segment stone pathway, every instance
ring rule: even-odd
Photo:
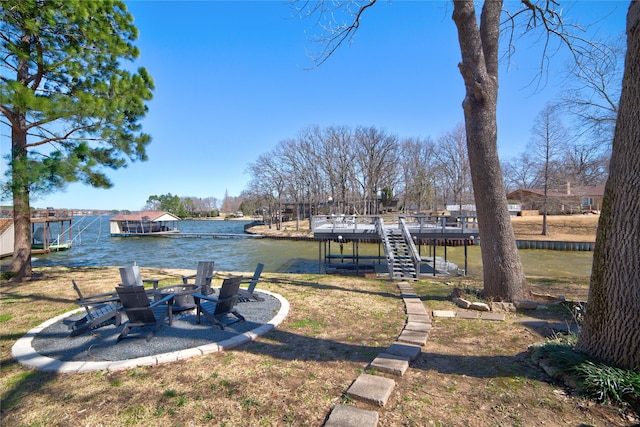
[[[410,362],[414,361],[420,356],[422,348],[427,342],[431,328],[432,320],[430,314],[410,284],[406,282],[397,283],[404,303],[407,319],[403,329],[394,343],[376,357],[365,370],[379,372],[401,378],[409,368]],[[346,395],[353,399],[384,408],[396,385],[396,380],[380,375],[374,375],[365,372],[358,377],[346,391]],[[377,426],[379,415],[377,411],[364,410],[348,405],[336,404],[324,425],[324,427],[373,427]],[[501,313],[433,310],[432,315],[436,317],[489,320],[505,320],[505,314]]]

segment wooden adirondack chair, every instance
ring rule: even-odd
[[[200,289],[202,294],[207,295],[213,293],[213,289],[211,287],[211,282],[213,277],[214,261],[199,261],[197,268],[197,273],[193,275],[182,276],[183,285],[192,284],[202,287]],[[194,283],[189,283],[190,279],[194,279]]]
[[[70,336],[77,336],[89,330],[112,324],[119,326],[121,322],[121,318],[117,304],[118,298],[115,293],[104,293],[84,296],[75,281],[76,280],[72,280],[73,287],[78,295],[78,303],[81,307],[85,308],[86,314],[83,318],[71,321],[67,323],[71,331]]]
[[[260,276],[264,267],[264,264],[258,263],[252,279],[243,278],[241,282],[243,284],[248,283],[249,285],[247,289],[239,288],[239,302],[260,301],[264,301],[264,298],[258,296],[253,293],[258,282],[259,282]]]
[[[221,329],[223,329],[227,326],[246,319],[234,308],[238,301],[238,291],[242,278],[239,276],[224,278],[218,297],[214,297],[201,294],[194,294],[193,296],[197,307],[196,318],[196,323],[200,323],[201,313],[208,319]],[[228,320],[228,315],[234,315],[235,319]]]
[[[142,286],[146,283],[152,284],[154,290],[158,288],[159,279],[142,279],[140,271],[138,265],[136,265],[119,268],[121,279],[121,286]]]
[[[165,319],[169,318],[169,325],[172,326],[172,304],[174,295],[170,294],[157,301],[150,303],[149,297],[142,286],[118,286],[116,289],[118,295],[123,309],[128,319],[124,324],[124,328],[118,338],[118,341],[128,336],[131,329],[137,327],[143,328],[147,326],[149,330],[146,334],[142,333],[134,337],[145,337],[148,342],[151,339],[156,331],[164,324]]]

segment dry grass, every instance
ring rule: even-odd
[[[42,278],[27,284],[2,283],[2,375],[0,381],[3,426],[119,425],[320,426],[334,404],[340,402],[380,412],[380,426],[547,425],[626,425],[613,407],[597,406],[572,395],[562,387],[552,383],[527,360],[527,346],[543,339],[538,333],[512,321],[495,322],[436,320],[422,357],[414,363],[406,375],[396,379],[397,385],[385,408],[375,408],[344,398],[343,393],[376,355],[394,341],[404,324],[405,314],[396,286],[385,280],[313,275],[263,275],[270,281],[259,286],[283,295],[292,305],[288,318],[277,328],[256,341],[232,350],[154,367],[137,368],[126,371],[77,374],[43,373],[22,367],[11,358],[10,349],[14,342],[31,328],[52,317],[75,307],[70,281],[73,277],[89,292],[110,291],[119,276],[116,268],[39,268]],[[429,308],[453,308],[448,298],[452,287],[478,284],[458,278],[448,283],[418,281],[414,287]],[[538,280],[533,284],[538,293],[561,293],[581,299],[586,293],[586,284]],[[143,269],[143,277],[165,278],[166,284],[184,271]],[[568,310],[558,308],[547,311],[544,316],[560,319],[568,317]]]
[[[513,217],[512,223],[517,240],[542,240],[559,241],[582,242],[595,242],[596,233],[599,215],[557,215],[547,217],[547,227],[548,234],[545,236],[541,235],[542,229],[542,216],[535,216]]]

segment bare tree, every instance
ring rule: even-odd
[[[410,206],[414,206],[419,214],[426,205],[430,205],[431,209],[435,209],[435,205],[434,184],[435,180],[434,173],[435,168],[434,161],[434,143],[429,139],[422,140],[409,138],[400,142],[400,162],[404,186],[404,203],[406,210]]]
[[[374,127],[358,127],[355,132],[354,137],[355,164],[356,170],[355,176],[361,188],[363,201],[363,214],[371,214],[378,211],[378,193],[384,188],[393,188],[397,181],[397,151],[398,145],[396,137]]]
[[[301,151],[301,147],[295,139],[289,139],[279,143],[283,169],[284,174],[286,194],[290,200],[294,202],[296,211],[296,230],[300,229],[300,218],[304,213],[304,205],[305,197],[309,192],[310,184],[307,167],[304,162],[305,158]]]
[[[230,195],[229,197],[228,192],[225,188],[225,193],[223,199],[221,207],[221,212],[228,213],[232,213],[233,211]]]
[[[637,170],[640,160],[640,68],[640,1],[634,0],[630,4],[627,16],[627,48],[622,89],[612,148],[610,167],[597,234],[585,321],[576,347],[587,352],[608,363],[627,369],[640,369],[640,309],[640,250],[640,175]]]
[[[559,117],[557,105],[547,103],[544,108],[537,116],[534,121],[534,125],[532,129],[532,136],[530,148],[532,156],[538,165],[540,180],[543,186],[543,210],[542,235],[548,235],[547,225],[548,205],[548,194],[550,185],[554,184],[555,171],[557,170],[557,162],[561,154],[562,144],[566,143],[568,139],[568,134]]]
[[[313,126],[302,131],[298,136],[298,144],[300,160],[305,170],[305,177],[307,188],[306,198],[309,204],[310,215],[318,214],[320,205],[325,206],[328,195],[327,180],[322,168],[318,167],[321,163],[321,154],[322,140],[318,137],[317,126]]]
[[[442,182],[450,192],[453,200],[458,206],[461,213],[464,201],[474,200],[470,189],[471,181],[469,163],[467,153],[465,129],[463,124],[458,124],[455,128],[444,134],[438,139],[435,151],[436,157],[438,161],[438,171],[440,172]]]
[[[247,170],[252,174],[253,178],[250,183],[250,187],[254,193],[258,195],[267,203],[268,207],[269,220],[268,221],[270,227],[276,219],[276,228],[280,230],[281,222],[282,203],[286,188],[285,173],[281,164],[282,156],[277,147],[271,152],[260,155],[254,163],[250,163]]]
[[[539,176],[536,162],[532,158],[530,153],[525,152],[516,157],[511,159],[504,163],[503,169],[504,179],[507,186],[508,192],[514,191],[518,189],[527,189],[536,188]]]
[[[333,207],[340,213],[347,213],[348,210],[353,209],[353,200],[351,186],[354,180],[355,173],[354,166],[354,161],[355,155],[353,147],[353,135],[349,128],[345,126],[332,126],[325,129],[321,134],[322,142],[322,150],[319,154],[318,160],[328,179],[330,186],[330,196],[333,202]]]
[[[564,166],[562,172],[565,178],[565,181],[575,183],[579,185],[599,185],[605,183],[608,173],[608,165],[610,154],[609,150],[603,150],[601,145],[596,142],[582,143],[578,142],[566,146],[562,155],[561,164]]]
[[[497,127],[496,116],[498,85],[498,47],[502,1],[484,1],[479,27],[474,1],[454,1],[453,19],[457,27],[462,59],[459,68],[465,84],[466,92],[463,104],[469,160],[475,197],[482,251],[483,265],[489,267],[483,269],[485,295],[490,298],[509,300],[521,299],[524,295],[525,279],[509,214],[497,149]]]
[[[568,109],[569,113],[577,118],[577,134],[599,147],[608,154],[611,146],[618,110],[618,101],[620,97],[624,52],[624,48],[620,39],[587,45],[585,53],[578,62],[572,62],[567,65],[567,83],[561,95],[562,105]]]

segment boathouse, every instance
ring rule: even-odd
[[[158,211],[148,211],[132,214],[121,214],[110,218],[110,236],[115,237],[147,236],[173,234],[179,232],[178,225],[180,218],[168,212]]]
[[[73,212],[66,210],[57,210],[53,208],[45,209],[33,209],[30,214],[31,230],[31,253],[36,254],[47,253],[55,251],[62,251],[70,249],[72,245],[72,230]],[[14,245],[14,229],[13,218],[0,218],[0,257],[8,257],[13,255]]]

